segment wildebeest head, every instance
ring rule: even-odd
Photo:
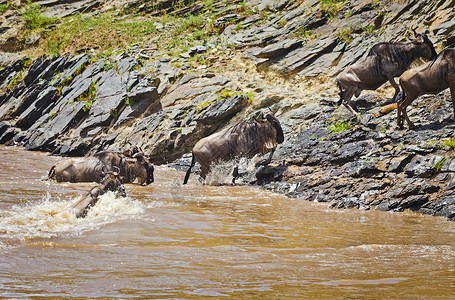
[[[123,150],[122,154],[126,156],[131,158],[137,153],[144,152],[139,148],[141,147],[133,146],[130,143],[130,148]]]
[[[143,165],[146,170],[147,176],[146,175],[146,180],[145,182],[147,185],[154,182],[154,177],[153,172],[154,174],[154,168],[152,164],[150,162],[148,158],[146,158],[142,152],[139,152],[135,154],[134,153],[133,157],[136,158],[137,162],[142,165]]]
[[[426,34],[418,34],[414,31],[415,38],[411,40],[412,44],[416,45],[419,48],[420,52],[420,56],[428,60],[431,60],[437,56],[436,50],[435,49],[432,43],[429,39]]]
[[[273,125],[276,131],[276,141],[279,145],[280,144],[284,141],[284,135],[279,121],[276,117],[271,114],[267,114],[265,117],[265,119]]]
[[[126,196],[126,192],[124,187],[122,183],[123,179],[119,174],[120,171],[118,167],[114,166],[113,168],[115,171],[104,172],[104,170],[103,169],[102,175],[103,177],[100,183],[100,187],[101,186],[103,191],[105,192],[109,191],[113,191],[117,194],[119,194],[124,197]]]

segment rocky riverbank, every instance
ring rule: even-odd
[[[130,46],[123,52],[99,57],[94,49],[86,49],[77,54],[43,55],[35,59],[26,58],[4,39],[1,49],[10,53],[3,55],[0,79],[0,143],[23,146],[28,150],[48,151],[60,155],[80,156],[102,150],[120,151],[131,144],[141,147],[154,164],[186,164],[189,159],[182,159],[199,139],[241,120],[254,118],[260,111],[272,111],[281,120],[286,141],[278,147],[271,165],[255,170],[255,180],[247,180],[270,190],[306,200],[328,202],[333,207],[400,211],[408,209],[451,219],[455,218],[455,161],[452,155],[455,146],[453,113],[450,93],[446,91],[438,95],[420,97],[408,109],[410,118],[418,125],[416,129],[396,128],[396,111],[381,113],[380,108],[389,103],[393,92],[387,85],[375,92],[366,91],[353,103],[361,113],[359,118],[352,117],[345,108],[336,106],[338,99],[334,76],[359,58],[374,44],[381,41],[402,41],[409,35],[411,25],[419,32],[426,32],[439,51],[453,42],[451,35],[455,28],[451,1],[264,1],[224,1],[224,5],[212,6],[210,28],[215,33],[208,39],[196,42],[173,56],[154,47]],[[121,1],[114,10],[120,14],[133,10],[149,22],[164,12],[177,15],[206,13],[201,3],[188,1],[177,9],[170,1],[159,1],[153,6],[137,1]],[[100,12],[109,8],[96,1],[71,1],[76,5]],[[154,26],[161,37],[175,25],[157,20]],[[53,27],[44,29],[42,40]],[[66,12],[73,11],[65,5]],[[50,9],[45,13],[52,17]]]

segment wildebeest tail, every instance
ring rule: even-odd
[[[56,165],[52,166],[48,174],[48,178],[47,176],[46,180],[53,179],[55,176],[55,166]]]
[[[195,158],[194,154],[192,154],[192,158],[190,166],[187,171],[185,176],[183,184],[187,184],[191,171],[192,167],[193,167],[195,162]]]
[[[403,90],[401,90],[397,95],[394,100],[394,102],[398,102],[400,100],[405,98],[405,94]]]

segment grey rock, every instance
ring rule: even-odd
[[[255,53],[254,55],[259,58],[270,58],[282,56],[295,49],[300,47],[302,44],[302,40],[296,39],[287,39],[267,46],[260,50]]]
[[[214,20],[213,24],[215,27],[219,27],[226,24],[227,23],[232,21],[236,23],[237,22],[239,22],[241,18],[240,15],[236,14],[226,14],[228,15],[224,15],[224,16]]]
[[[430,155],[426,156],[418,155],[415,159],[408,164],[405,169],[406,174],[413,177],[429,177],[435,173],[437,164],[441,162],[444,158],[443,156],[435,155]]]
[[[292,51],[283,57],[278,63],[271,66],[271,69],[279,73],[288,75],[297,73],[307,67],[316,60],[322,55],[327,53],[333,50],[337,44],[337,40],[329,37],[321,40],[318,40],[314,42]]]

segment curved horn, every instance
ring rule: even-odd
[[[120,168],[117,166],[115,166],[111,167],[115,170],[114,171],[118,173],[119,175],[120,173]]]

